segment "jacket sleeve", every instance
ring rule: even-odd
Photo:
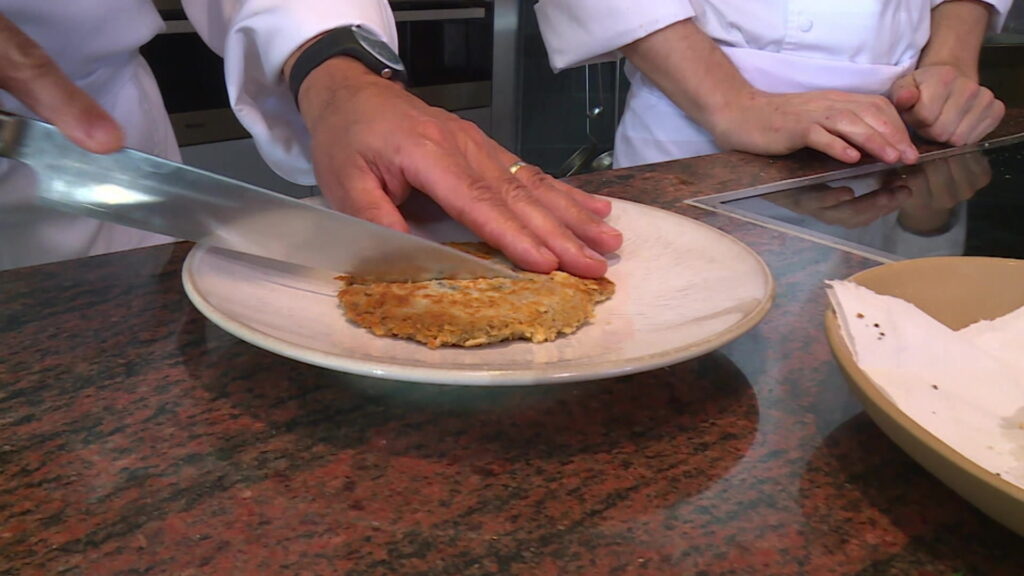
[[[694,16],[694,10],[688,0],[541,0],[535,7],[541,34],[547,50],[551,67],[556,72],[583,64],[615,58],[619,48],[674,23]]]
[[[1014,0],[978,0],[981,2],[990,5],[993,10],[990,19],[988,33],[998,33],[1002,28],[1005,22],[1007,16],[1012,6]],[[958,0],[931,0],[932,9],[947,1],[960,1]]]
[[[375,32],[397,51],[397,34],[392,13],[386,0],[306,0],[301,2],[282,0],[182,0],[187,15],[206,43],[224,58],[225,78],[231,106],[242,124],[250,132],[261,155],[272,169],[286,179],[304,185],[315,184],[309,151],[310,138],[282,73],[284,63],[299,46],[318,34],[343,25],[361,25]]]

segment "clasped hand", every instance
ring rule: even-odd
[[[993,94],[974,79],[950,66],[924,66],[896,80],[888,96],[859,94],[832,90],[787,94],[773,94],[751,89],[730,106],[728,114],[720,114],[709,128],[720,147],[767,155],[782,155],[807,147],[820,151],[840,161],[854,163],[860,161],[863,152],[885,162],[911,164],[917,161],[919,154],[912,141],[908,125],[924,138],[956,146],[978,142],[998,125],[1005,112],[1005,106]]]

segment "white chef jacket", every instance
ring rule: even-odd
[[[945,0],[853,0],[845,2],[825,2],[815,0],[647,0],[640,3],[617,0],[541,0],[535,9],[551,65],[557,71],[582,64],[610,59],[620,47],[674,23],[690,18],[719,45],[753,87],[776,94],[830,89],[862,93],[885,94],[897,77],[914,68],[929,35],[931,10]],[[670,101],[652,82],[630,64],[625,69],[632,85],[616,135],[614,159],[617,168],[718,152],[711,136]],[[990,28],[998,31],[1013,0],[984,0],[996,9]]]
[[[207,44],[224,57],[226,82],[232,107],[241,122],[253,136],[258,149],[272,169],[286,179],[304,185],[316,184],[309,155],[310,137],[303,123],[282,73],[283,64],[295,50],[313,36],[342,25],[363,25],[384,40],[397,52],[397,33],[392,13],[387,0],[305,0],[300,2],[283,0],[182,0],[187,15]]]
[[[284,62],[295,49],[314,35],[341,25],[360,24],[374,31],[397,51],[397,34],[387,0],[307,0],[301,3],[284,0],[183,0],[187,15],[207,43],[225,58],[225,75],[232,107],[267,162],[281,176],[301,184],[313,184],[314,178],[308,152],[310,139],[280,72]],[[92,0],[88,2],[50,2],[35,0],[0,0],[0,12],[41,45],[71,79],[101,104],[125,128],[126,146],[179,161],[180,155],[156,82],[137,50],[164,27],[150,0]],[[32,174],[19,164],[0,160],[0,270],[173,241],[167,237],[44,209],[33,204]],[[0,109],[29,116],[33,115],[8,93],[0,90]]]

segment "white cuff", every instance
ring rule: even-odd
[[[621,0],[541,0],[535,7],[540,29],[549,57],[551,67],[556,72],[590,62],[614,59],[619,48],[644,37],[673,23],[693,17],[695,12],[688,0],[644,0],[640,2],[625,2]]]
[[[386,0],[308,0],[300,3],[277,0],[244,0],[233,2],[218,2],[206,0],[183,0],[190,19],[208,44],[224,57],[226,82],[231,106],[242,124],[253,136],[255,144],[268,165],[282,177],[302,185],[313,185],[315,181],[309,152],[310,136],[299,113],[282,72],[284,63],[295,50],[311,38],[336,27],[357,24],[370,29],[397,51],[397,34],[392,13]]]

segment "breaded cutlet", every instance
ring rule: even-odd
[[[421,282],[367,282],[347,276],[337,277],[343,284],[337,295],[347,319],[379,336],[412,339],[433,348],[444,346],[470,347],[523,338],[536,343],[551,341],[560,335],[574,332],[594,316],[595,305],[611,297],[616,288],[608,278],[584,279],[559,271],[543,274],[520,271],[518,278],[489,278],[466,280],[436,280]],[[454,247],[486,259],[492,259],[513,268],[499,252],[482,243],[451,243]]]

